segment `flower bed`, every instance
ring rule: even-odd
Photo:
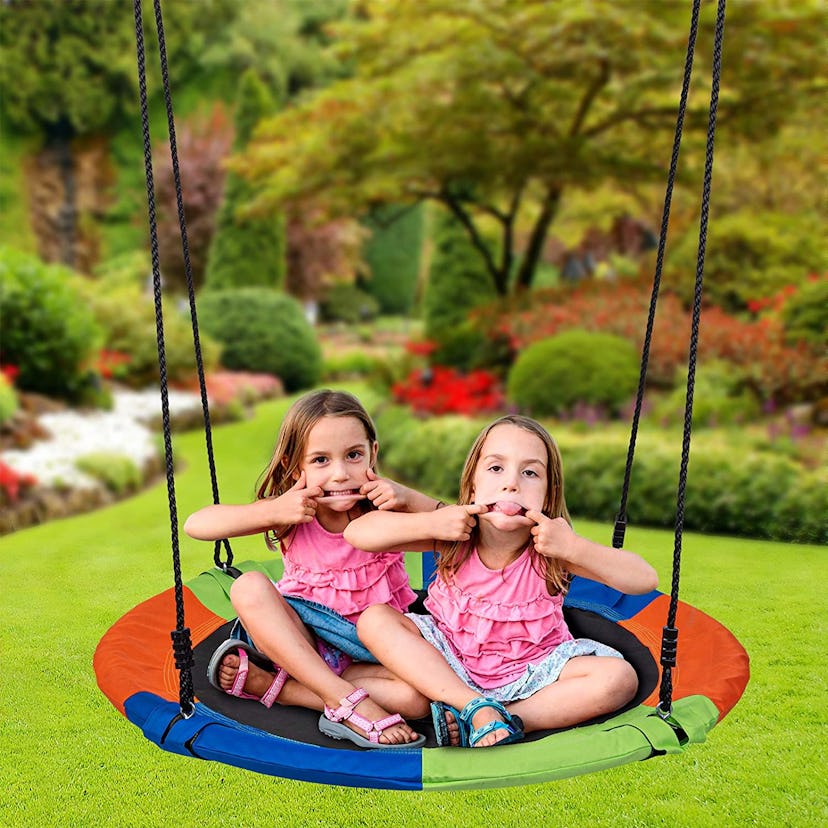
[[[416,412],[422,414],[448,414],[453,413],[469,415],[483,414],[500,410],[504,404],[504,396],[497,377],[489,372],[480,370],[465,374],[444,366],[435,366],[416,370],[410,373],[406,379],[393,385],[392,394],[395,401],[408,405]]]
[[[0,471],[0,535],[49,520],[99,508],[131,494],[154,481],[163,471],[164,461],[157,436],[161,426],[161,404],[158,388],[141,391],[119,388],[112,391],[112,410],[74,410],[45,398],[32,399],[23,434],[26,439],[16,441],[13,433],[6,434]],[[282,395],[281,383],[272,376],[225,372],[206,377],[212,424],[244,416],[246,407],[259,400]],[[200,394],[192,390],[170,389],[167,394],[173,430],[180,431],[204,427]],[[106,466],[106,456],[135,467],[127,486],[118,486],[104,474],[92,474],[79,468],[85,459],[96,456]]]

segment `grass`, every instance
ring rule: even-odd
[[[826,548],[694,535],[685,535],[681,597],[717,618],[733,631],[751,654],[753,675],[742,700],[705,742],[676,757],[667,757],[550,784],[486,791],[423,794],[337,788],[265,777],[228,766],[170,755],[145,740],[138,729],[121,717],[98,690],[90,661],[101,634],[134,604],[171,586],[170,530],[164,484],[104,510],[32,528],[0,539],[3,676],[0,686],[0,745],[4,774],[0,805],[0,824],[7,826],[275,826],[544,825],[637,826],[822,825],[828,822],[824,741],[826,728],[824,585],[828,571]],[[217,428],[214,433],[222,501],[249,500],[256,477],[268,459],[286,400],[261,404],[252,420]],[[174,436],[177,457],[176,492],[180,519],[211,499],[202,433]],[[673,540],[670,532],[631,528],[626,542],[656,565],[663,585],[669,584]],[[188,579],[212,565],[212,546],[181,537],[182,571]],[[264,549],[258,537],[233,541],[237,560],[260,557]],[[606,542],[611,527],[576,521],[579,532]]]

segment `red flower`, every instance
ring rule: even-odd
[[[116,351],[102,350],[99,354],[96,367],[99,374],[105,378],[110,379],[120,371],[118,369],[129,364],[132,360],[131,355]]]
[[[485,371],[475,371],[465,376],[453,369],[443,366],[435,366],[431,369],[414,370],[406,380],[395,384],[392,388],[393,399],[408,405],[419,413],[442,414],[456,413],[470,415],[492,412],[501,408],[504,402],[503,394],[495,376]]]
[[[412,355],[427,357],[436,350],[437,346],[435,342],[428,340],[423,340],[419,341],[410,341],[406,343],[405,350]]]
[[[21,489],[35,485],[37,482],[35,477],[29,474],[22,474],[6,464],[0,461],[0,494],[3,494],[8,501],[13,504],[17,502]]]
[[[0,365],[0,372],[6,377],[9,382],[9,384],[13,384],[20,372],[20,370],[17,366],[11,365]]]

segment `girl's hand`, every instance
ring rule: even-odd
[[[408,512],[422,511],[425,507],[421,503],[414,502],[418,499],[427,503],[432,502],[430,499],[419,493],[392,480],[378,476],[370,467],[367,471],[368,482],[361,486],[360,492],[363,496],[368,498],[376,509],[385,511]]]
[[[576,536],[571,527],[564,518],[558,517],[553,519],[548,517],[538,510],[528,510],[525,516],[533,521],[535,525],[530,529],[535,549],[539,554],[549,558],[558,558],[568,561],[568,550],[573,540]]]
[[[470,534],[477,522],[477,515],[482,514],[488,511],[488,506],[481,504],[470,504],[466,505],[458,505],[446,506],[429,513],[429,524],[433,529],[433,536],[435,540],[452,541],[466,541],[470,539]]]
[[[306,476],[303,470],[295,484],[287,491],[274,500],[274,504],[278,509],[278,519],[273,523],[284,525],[292,525],[312,522],[315,516],[318,504],[316,499],[324,494],[323,489],[319,487],[306,488]]]

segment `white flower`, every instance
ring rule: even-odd
[[[32,474],[41,485],[77,488],[97,488],[102,484],[74,467],[78,458],[97,452],[116,454],[128,457],[140,468],[157,454],[157,442],[154,436],[156,424],[161,418],[161,400],[157,388],[143,391],[119,390],[113,393],[113,410],[85,414],[69,411],[41,415],[39,422],[49,432],[50,437],[35,442],[26,450],[13,449],[3,452],[3,461],[17,472]],[[200,394],[170,390],[168,398],[171,415],[201,409]]]

